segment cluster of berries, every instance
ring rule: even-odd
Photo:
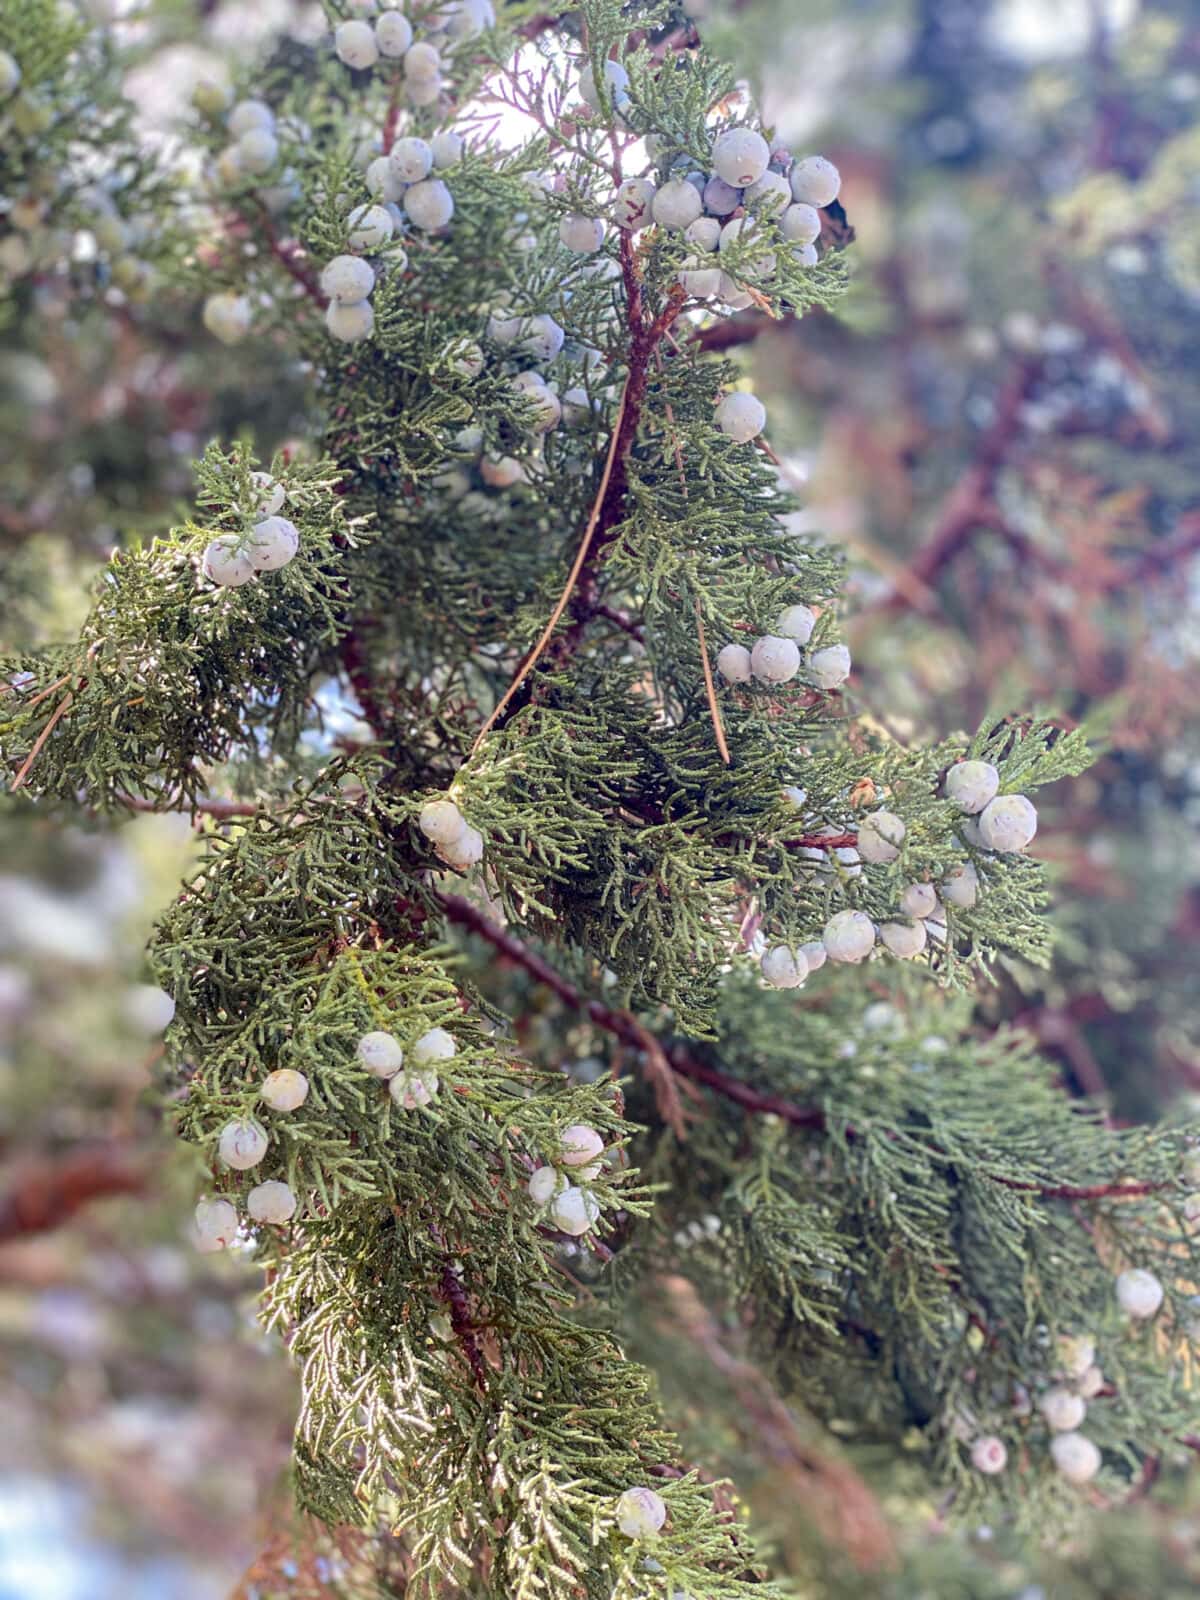
[[[285,487],[262,471],[251,474],[255,490],[255,501],[246,519],[247,525],[242,532],[221,534],[209,542],[202,556],[202,569],[206,577],[220,587],[237,587],[246,583],[258,573],[279,570],[288,564],[298,552],[300,540],[298,530],[290,520],[277,514],[286,501]]]
[[[1055,1382],[1041,1392],[1035,1404],[1050,1434],[1049,1452],[1056,1471],[1071,1484],[1082,1485],[1092,1481],[1102,1466],[1102,1454],[1095,1442],[1079,1431],[1087,1415],[1088,1402],[1103,1393],[1107,1379],[1096,1361],[1096,1342],[1090,1334],[1064,1336],[1059,1342],[1059,1370]],[[1119,1309],[1132,1321],[1148,1321],[1156,1315],[1164,1300],[1164,1286],[1155,1274],[1143,1268],[1131,1268],[1120,1273],[1115,1280],[1115,1293]],[[972,1465],[986,1476],[1004,1472],[1009,1456],[1004,1441],[994,1434],[976,1437],[969,1448]],[[1017,1395],[1017,1411],[1026,1416],[1034,1408],[1023,1388]]]
[[[730,642],[719,651],[716,661],[717,669],[726,682],[733,685],[749,684],[753,679],[770,686],[789,682],[800,672],[803,661],[802,649],[808,645],[817,622],[817,614],[803,603],[785,607],[776,620],[774,632],[760,637],[752,647]],[[848,678],[851,666],[850,652],[844,644],[826,645],[808,653],[808,671],[819,687],[825,690],[837,688]]]
[[[585,1124],[576,1124],[564,1129],[560,1141],[560,1154],[556,1165],[542,1165],[531,1174],[527,1186],[530,1197],[538,1207],[549,1207],[549,1217],[555,1228],[572,1236],[582,1235],[595,1225],[602,1213],[599,1203],[590,1191],[571,1182],[564,1168],[586,1185],[600,1175],[604,1141],[598,1131]]]
[[[388,1083],[390,1098],[401,1109],[410,1110],[430,1104],[440,1087],[437,1065],[454,1057],[458,1046],[446,1028],[433,1027],[416,1039],[407,1053],[395,1036],[385,1031],[369,1032],[358,1041],[355,1058],[368,1073]],[[248,1171],[259,1166],[269,1150],[270,1136],[262,1121],[245,1114],[226,1123],[218,1134],[217,1153],[220,1164],[231,1171]],[[201,1199],[195,1210],[195,1242],[202,1251],[210,1252],[232,1245],[239,1230],[237,1208],[226,1198]],[[299,1206],[296,1194],[286,1183],[270,1179],[251,1189],[246,1198],[246,1208],[252,1222],[281,1225],[291,1220]],[[260,1085],[259,1096],[264,1105],[278,1114],[295,1111],[306,1102],[310,1087],[306,1074],[286,1067],[270,1072]]]

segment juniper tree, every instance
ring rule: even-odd
[[[647,1335],[653,1307],[700,1353],[741,1344],[765,1394],[804,1403],[836,1433],[910,1460],[963,1511],[1045,1526],[1092,1480],[1111,1496],[1189,1431],[1195,1155],[1182,1131],[1120,1130],[1057,1093],[1052,1070],[1014,1034],[979,1039],[967,1025],[970,990],[1008,957],[1045,961],[1049,943],[1032,792],[1088,764],[1085,736],[1021,714],[921,747],[903,747],[857,711],[838,615],[843,563],[832,545],[796,531],[757,400],[703,332],[746,304],[773,316],[834,308],[846,279],[836,170],[782,149],[677,7],[592,0],[556,19],[466,1],[399,12],[333,8],[320,44],[281,48],[227,95],[210,85],[197,96],[204,194],[173,173],[174,241],[157,294],[190,297],[211,336],[245,351],[286,349],[310,375],[306,448],[264,456],[252,437],[215,441],[198,464],[192,517],[112,557],[78,638],[5,657],[2,743],[14,816],[185,809],[207,820],[203,860],[157,923],[149,960],[173,1007],[162,1099],[210,1172],[195,1218],[202,1250],[245,1241],[265,1265],[262,1311],[302,1375],[294,1480],[300,1507],[373,1536],[347,1586],[511,1597],[780,1594],[727,1489],[670,1429],[674,1358]],[[17,13],[3,44],[20,70],[52,8]],[[326,726],[345,700],[362,714],[355,736]]]

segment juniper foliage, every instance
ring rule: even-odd
[[[5,657],[0,737],[15,808],[190,809],[209,818],[203,859],[157,927],[151,961],[176,1003],[163,1091],[221,1193],[238,1203],[263,1179],[286,1183],[300,1204],[291,1224],[245,1226],[268,1272],[262,1304],[303,1378],[294,1475],[299,1502],[322,1518],[403,1537],[410,1594],[730,1597],[778,1593],[724,1489],[715,1493],[663,1422],[655,1376],[638,1360],[640,1309],[667,1272],[689,1275],[730,1326],[745,1325],[761,1372],[842,1434],[915,1454],[964,1509],[1044,1520],[1068,1499],[1031,1398],[1060,1368],[1060,1336],[1096,1336],[1108,1386],[1095,1433],[1113,1490],[1184,1428],[1193,1365],[1182,1133],[1122,1132],[1061,1100],[1048,1067],[1015,1038],[976,1039],[956,994],[1005,959],[1046,960],[1045,869],[1031,856],[991,852],[941,787],[946,768],[968,755],[997,766],[1002,794],[1031,792],[1087,765],[1085,737],[1014,717],[927,748],[902,747],[822,680],[812,656],[838,641],[839,553],[789,520],[796,507],[759,443],[735,443],[712,419],[740,371],[705,347],[721,304],[691,299],[679,275],[693,248],[672,232],[611,227],[614,191],[628,174],[707,175],[715,136],[754,113],[675,7],[591,0],[551,22],[510,6],[497,27],[459,35],[432,9],[413,18],[442,48],[448,82],[436,105],[407,102],[399,65],[351,72],[329,45],[288,48],[239,87],[270,105],[279,149],[275,171],[253,175],[223,159],[226,110],[207,108],[193,132],[214,166],[205,225],[163,270],[163,295],[245,295],[255,344],[284,345],[310,367],[311,448],[260,463],[252,440],[213,444],[198,467],[194,517],[111,560],[78,640]],[[428,136],[451,121],[468,142],[445,169],[454,219],[374,251],[373,331],[351,345],[330,338],[319,268],[351,245],[353,209],[375,202],[365,170],[403,131]],[[944,905],[915,961],[816,973],[802,997],[765,990],[753,966],[757,940],[800,947],[847,909],[901,925],[900,893],[970,862],[980,877],[974,905]],[[745,297],[773,316],[835,305],[847,275],[829,220],[819,265],[800,263],[764,197],[748,196],[742,235],[720,258],[726,300]],[[251,538],[265,464],[301,539],[296,560],[234,588],[213,584],[203,556],[214,537]],[[803,602],[820,613],[800,671],[786,684],[718,685],[712,665],[722,644],[769,634],[782,607]],[[583,1122],[604,1138],[604,1161],[579,1179],[594,1214],[580,1245],[526,1189],[533,1169],[561,1163],[563,1131]],[[362,1067],[357,1041],[380,1029],[408,1053],[435,1027],[455,1043],[424,1095],[399,1095]],[[448,794],[483,840],[483,864],[457,883],[418,825],[424,803]],[[1123,1264],[1155,1268],[1167,1302],[1154,1324],[1122,1324],[1110,1284]],[[562,426],[541,434],[517,377],[532,370],[583,396]],[[853,845],[865,816],[884,806],[906,824],[893,861],[859,861]],[[663,1531],[631,1539],[618,1525],[622,1492],[650,1484],[667,1505]],[[248,1173],[221,1163],[221,1132],[244,1119],[266,1131],[267,1155]],[[365,724],[340,752],[321,723],[331,682],[353,695]],[[263,1107],[262,1078],[281,1066],[305,1073],[309,1097],[287,1114]],[[580,109],[577,72],[622,60],[630,81]],[[558,225],[576,213],[610,223],[594,256],[568,251]],[[1007,1441],[1009,1473],[984,1479],[966,1453],[980,1431]],[[496,108],[520,112],[530,135],[516,148],[495,133]],[[602,1051],[600,1070],[561,1072],[566,1040],[577,1062]]]

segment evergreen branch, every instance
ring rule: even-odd
[[[439,895],[438,901],[450,921],[485,939],[497,952],[551,990],[562,1003],[633,1048],[645,1051],[647,1034],[643,1024],[627,1012],[585,998],[571,982],[509,931],[500,927],[467,900],[454,895]],[[822,1131],[829,1125],[825,1111],[817,1106],[804,1106],[771,1091],[759,1089],[705,1061],[679,1043],[654,1042],[675,1074],[708,1088],[753,1114],[774,1116],[793,1127]],[[1087,1185],[1053,1184],[1017,1179],[988,1168],[979,1175],[1011,1190],[1053,1200],[1133,1199],[1172,1188],[1173,1181],[1116,1181]],[[854,1125],[839,1122],[840,1135],[851,1142],[863,1136]]]

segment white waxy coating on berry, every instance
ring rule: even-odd
[[[851,656],[848,647],[843,644],[837,644],[815,651],[810,658],[809,667],[820,686],[825,689],[832,689],[838,687],[848,678],[851,668]]]
[[[527,327],[529,319],[519,316],[511,316],[502,310],[490,312],[486,329],[488,337],[501,346],[515,345]]]
[[[716,665],[719,672],[730,683],[748,683],[752,675],[752,663],[750,650],[739,643],[729,643],[717,655]]]
[[[423,41],[412,45],[404,55],[404,69],[405,77],[414,82],[433,82],[438,78],[441,68],[441,57],[439,52],[433,45]]]
[[[377,204],[361,205],[350,212],[346,220],[349,249],[356,253],[366,253],[377,249],[386,244],[393,236],[395,229],[394,219],[385,206]]]
[[[375,285],[375,273],[370,264],[357,255],[343,254],[333,258],[322,271],[320,280],[321,288],[330,299],[341,302],[353,303],[365,300],[371,293]]]
[[[651,1537],[657,1534],[665,1524],[667,1513],[666,1504],[658,1494],[648,1487],[639,1486],[625,1490],[617,1500],[615,1509],[617,1526],[621,1533],[631,1539]]]
[[[809,969],[808,962],[802,950],[794,950],[785,945],[777,945],[767,950],[761,958],[760,969],[764,981],[773,988],[786,989],[800,987],[807,977]]]
[[[914,959],[925,950],[927,942],[927,933],[923,922],[917,921],[912,923],[886,922],[880,925],[879,934],[880,940],[888,951],[899,959]]]
[[[800,246],[811,244],[818,238],[821,230],[821,219],[816,209],[810,205],[798,203],[787,207],[780,220],[780,229],[786,239]]]
[[[565,338],[564,330],[551,315],[542,313],[522,320],[518,335],[521,344],[537,361],[550,361],[561,351]]]
[[[1037,812],[1032,803],[1024,795],[1002,795],[990,801],[979,815],[978,825],[980,838],[985,847],[1000,853],[1013,853],[1021,851],[1031,842],[1037,831]]]
[[[660,226],[670,231],[681,231],[698,219],[702,211],[702,199],[694,185],[684,180],[675,179],[668,182],[657,190],[652,203],[653,220]]]
[[[522,386],[525,402],[533,411],[533,434],[549,434],[551,427],[557,427],[563,419],[563,403],[553,389],[547,389],[546,384],[539,383]]]
[[[428,1106],[437,1095],[440,1085],[438,1075],[430,1069],[416,1074],[407,1070],[392,1077],[389,1083],[389,1094],[394,1103],[402,1109],[410,1110]]]
[[[825,965],[828,955],[826,948],[822,940],[806,941],[800,948],[800,953],[806,958],[809,974],[813,973]]]
[[[604,1138],[595,1128],[585,1124],[573,1124],[563,1130],[560,1141],[563,1164],[574,1168],[590,1166],[604,1151]]]
[[[396,176],[389,157],[380,155],[373,159],[366,169],[365,180],[368,191],[376,199],[382,202],[394,204],[402,200],[406,184]]]
[[[347,303],[334,301],[328,306],[325,316],[326,327],[331,336],[340,342],[353,343],[369,337],[374,328],[374,312],[369,300]]]
[[[1092,1480],[1100,1469],[1102,1460],[1100,1451],[1093,1441],[1076,1432],[1066,1432],[1055,1435],[1050,1442],[1050,1453],[1058,1473],[1072,1483],[1081,1485]]]
[[[356,1047],[356,1056],[362,1066],[372,1075],[379,1078],[390,1078],[403,1067],[404,1052],[398,1040],[391,1033],[381,1030],[372,1030],[360,1038]]]
[[[1077,1377],[1088,1370],[1095,1360],[1096,1350],[1095,1340],[1088,1334],[1059,1336],[1058,1345],[1058,1355],[1064,1372],[1071,1377]]]
[[[218,1141],[218,1157],[225,1166],[238,1170],[246,1170],[259,1164],[265,1156],[269,1142],[267,1132],[259,1122],[249,1118],[233,1119],[222,1128]]]
[[[197,1246],[205,1254],[230,1246],[238,1233],[239,1221],[236,1209],[230,1201],[222,1198],[209,1198],[198,1201],[194,1211],[194,1235]]]
[[[416,183],[428,176],[433,164],[433,152],[429,143],[423,139],[415,136],[407,136],[396,141],[390,153],[389,158],[393,171],[406,184]]]
[[[955,802],[964,813],[973,815],[981,812],[998,793],[1000,776],[995,766],[982,760],[968,760],[956,764],[949,769],[944,780],[944,788],[947,798]]]
[[[247,297],[228,292],[220,292],[207,297],[202,315],[206,329],[224,343],[231,344],[239,342],[248,332],[251,326],[252,316],[250,301]]]
[[[1155,1274],[1143,1268],[1133,1268],[1118,1274],[1115,1285],[1116,1297],[1121,1310],[1134,1319],[1143,1320],[1153,1317],[1161,1307],[1164,1297],[1164,1286]]]
[[[1076,1385],[1079,1395],[1085,1399],[1094,1398],[1100,1393],[1106,1383],[1102,1369],[1094,1364],[1087,1367],[1076,1379]]]
[[[901,818],[885,810],[881,810],[865,818],[860,826],[858,836],[858,848],[861,859],[870,864],[887,863],[896,860],[907,831],[906,826]]]
[[[795,163],[790,174],[790,185],[794,201],[820,208],[830,205],[837,197],[840,190],[841,179],[838,170],[833,163],[820,156],[809,156]]]
[[[755,206],[766,214],[779,214],[791,201],[790,187],[787,179],[778,174],[768,170],[755,182],[746,188],[744,198],[747,206]]]
[[[620,107],[628,98],[629,75],[627,69],[619,62],[607,59],[602,70],[609,96],[616,106]],[[601,102],[592,66],[590,62],[584,64],[580,72],[579,91],[581,98],[594,110],[601,110]]]
[[[253,510],[256,517],[272,516],[280,511],[286,499],[286,490],[283,484],[272,478],[269,473],[262,471],[253,471],[250,476],[257,493]]]
[[[256,570],[262,572],[279,570],[288,564],[298,552],[300,540],[299,533],[295,526],[289,519],[278,516],[269,516],[254,525],[248,537],[247,552],[249,559]]]
[[[819,257],[815,244],[810,243],[793,247],[792,256],[803,267],[810,267],[818,265]]]
[[[277,1180],[267,1180],[250,1191],[246,1199],[247,1210],[252,1219],[263,1224],[284,1225],[294,1216],[298,1202],[293,1190],[284,1182]]]
[[[558,1191],[567,1187],[568,1181],[555,1167],[547,1165],[534,1170],[528,1181],[527,1188],[531,1200],[538,1206],[547,1204]]]
[[[0,97],[6,98],[14,93],[20,85],[22,74],[20,65],[12,54],[5,50],[0,50]]]
[[[766,421],[766,409],[755,395],[742,391],[734,391],[723,398],[715,409],[715,420],[723,432],[740,444],[746,443],[761,433]]]
[[[678,274],[678,281],[689,296],[696,299],[712,299],[720,295],[723,275],[720,269],[705,264],[706,258],[691,256],[686,259]]]
[[[410,1056],[412,1062],[418,1066],[438,1061],[450,1060],[456,1055],[457,1047],[454,1038],[445,1028],[435,1027],[420,1035],[411,1047]]]
[[[525,479],[525,470],[520,461],[510,455],[493,459],[484,459],[480,464],[480,474],[488,485],[495,488],[509,488]]]
[[[731,214],[741,203],[741,190],[726,182],[723,178],[714,175],[706,182],[702,195],[705,208],[712,216],[719,218]]]
[[[452,130],[442,130],[434,135],[431,141],[431,147],[433,155],[433,165],[435,170],[445,170],[459,164],[465,147],[464,137]]]
[[[937,906],[937,895],[933,884],[915,883],[908,886],[900,896],[900,908],[904,915],[914,918],[924,918],[933,915]]]
[[[638,231],[650,225],[653,218],[652,207],[656,192],[655,184],[646,178],[631,178],[624,181],[616,191],[613,213],[613,219],[618,227],[632,231]]]
[[[1075,1431],[1084,1420],[1087,1408],[1084,1399],[1070,1389],[1060,1386],[1056,1386],[1047,1390],[1039,1397],[1037,1404],[1048,1426],[1052,1431],[1061,1433]]]
[[[592,404],[585,389],[581,387],[573,387],[566,390],[561,397],[563,420],[568,427],[578,427],[586,425],[592,418]]]
[[[413,34],[411,23],[399,10],[389,10],[382,13],[377,20],[374,29],[376,44],[380,54],[388,59],[397,59],[404,56],[412,44]]]
[[[157,985],[137,984],[128,989],[124,998],[123,1010],[126,1020],[139,1032],[151,1036],[162,1033],[174,1017],[176,1006],[173,997]]]
[[[967,860],[951,868],[941,883],[941,896],[943,901],[959,909],[969,909],[975,905],[978,894],[979,884],[978,872],[973,863]]]
[[[869,917],[863,911],[848,909],[837,913],[827,922],[822,935],[822,942],[831,961],[856,964],[862,961],[869,955],[875,944],[875,928]]]
[[[254,99],[246,99],[235,105],[229,115],[227,122],[228,131],[236,140],[253,129],[274,130],[275,116],[271,109],[265,102]]]
[[[445,29],[452,38],[460,39],[470,37],[495,26],[495,10],[491,0],[455,0],[448,13],[443,12]]]
[[[264,1079],[260,1089],[261,1098],[271,1109],[282,1112],[289,1112],[299,1108],[306,1101],[309,1091],[309,1083],[306,1075],[296,1070],[284,1068],[274,1070]]]
[[[720,135],[713,145],[712,164],[716,175],[734,188],[743,188],[756,182],[767,171],[770,159],[770,149],[762,135],[750,128],[734,128]]]
[[[569,1184],[554,1197],[549,1215],[555,1227],[572,1236],[582,1235],[598,1221],[601,1214],[601,1208],[594,1195]]]
[[[757,219],[742,216],[734,218],[723,225],[719,241],[719,250],[724,253],[743,242],[752,247],[763,234]],[[777,259],[774,252],[758,253],[755,259],[741,266],[739,270],[743,279],[757,281],[769,279],[774,275],[777,267]]]
[[[406,212],[413,225],[425,231],[436,231],[447,225],[454,215],[454,201],[449,189],[441,179],[429,178],[412,186],[406,191],[404,203]]]
[[[685,239],[704,252],[712,253],[717,250],[719,244],[721,229],[720,221],[716,217],[700,216],[685,229]]]
[[[799,647],[793,639],[767,635],[756,641],[751,651],[751,667],[755,676],[764,682],[774,684],[787,682],[799,672],[801,661]]]
[[[564,247],[576,254],[592,254],[600,248],[604,237],[604,225],[601,219],[573,213],[561,217],[559,224],[559,238]]]
[[[435,76],[428,78],[406,78],[405,83],[405,97],[409,104],[420,107],[434,105],[440,98],[444,84],[440,77]]]
[[[342,62],[351,68],[361,70],[372,66],[379,60],[379,50],[374,30],[368,22],[354,19],[340,23],[334,30],[334,43],[335,53]]]
[[[1007,1450],[1003,1442],[996,1436],[989,1435],[978,1438],[972,1445],[970,1455],[973,1468],[986,1475],[996,1475],[1003,1471],[1007,1463]]]
[[[794,640],[801,645],[806,644],[810,639],[816,623],[816,614],[808,607],[802,604],[795,604],[782,610],[775,622],[775,633]]]
[[[220,587],[239,587],[254,577],[255,569],[238,536],[231,533],[218,536],[207,545],[202,558],[202,569],[206,577]]]
[[[273,132],[265,128],[255,128],[247,131],[237,142],[238,159],[243,170],[252,174],[261,175],[270,171],[278,159],[278,144]]]
[[[475,340],[459,339],[447,346],[444,355],[452,371],[466,379],[474,379],[481,374],[485,366],[485,355],[480,345]]]
[[[453,801],[445,798],[439,798],[427,802],[423,805],[417,819],[420,831],[435,844],[448,844],[461,837],[468,826],[458,807]]]
[[[476,829],[468,825],[459,837],[439,848],[439,853],[449,865],[460,870],[466,870],[480,862],[484,852],[484,842],[482,834]]]

